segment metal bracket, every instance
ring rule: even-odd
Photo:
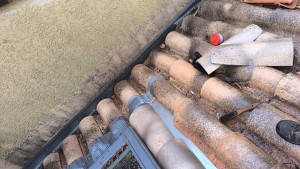
[[[249,74],[246,80],[237,80],[233,79],[230,77],[225,77],[226,81],[231,82],[246,82],[251,80],[253,73],[254,65],[252,60],[249,60]]]
[[[155,99],[155,98],[151,93],[151,87],[153,83],[157,80],[161,79],[165,79],[164,78],[163,76],[154,76],[148,81],[148,85],[146,94],[142,95],[136,95],[131,97],[128,102],[129,116],[130,116],[133,111],[137,108],[143,105],[147,104],[151,104]]]

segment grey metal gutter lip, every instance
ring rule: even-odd
[[[100,90],[98,94],[78,113],[58,132],[56,136],[51,139],[35,156],[35,157],[24,166],[24,169],[32,169],[41,168],[43,160],[51,153],[59,149],[63,140],[68,136],[72,134],[78,127],[79,123],[83,118],[95,113],[98,102],[112,95],[113,87],[120,81],[128,78],[130,75],[132,69],[135,65],[143,63],[150,53],[153,50],[161,44],[164,40],[168,33],[176,29],[180,25],[182,21],[184,16],[189,15],[192,11],[196,9],[199,4],[201,0],[191,0],[178,15],[176,15],[160,33],[156,35],[152,41],[143,48],[125,68],[118,74],[114,80],[107,84],[102,88]]]

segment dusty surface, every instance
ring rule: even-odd
[[[58,153],[54,153],[48,156],[47,157],[43,162],[44,169],[50,169],[54,168],[58,169],[62,169],[61,162],[60,157],[59,159],[59,155]]]
[[[97,137],[101,137],[103,135],[100,129],[93,116],[87,116],[89,117],[85,117],[79,124],[79,128],[82,133],[82,134],[85,139],[87,143],[87,145],[90,145]]]
[[[121,114],[121,113],[113,102],[112,99],[108,98],[100,101],[97,106],[97,111],[99,115],[100,115],[103,120],[104,124],[108,126],[113,120],[122,115]]]
[[[69,165],[75,160],[83,156],[85,156],[84,155],[81,149],[80,144],[78,140],[76,135],[72,135],[63,140],[62,147],[64,154],[65,157],[68,165]]]
[[[265,141],[265,139],[256,135],[247,128],[245,124],[237,120],[232,120],[224,124],[228,127],[233,131],[241,133],[245,137],[277,161],[279,161],[284,167],[289,168],[294,168],[298,164],[294,159],[278,149],[278,147],[273,146]],[[199,99],[198,97],[191,95],[190,89],[186,88],[189,87],[171,78],[170,79],[172,84],[176,86],[176,88],[185,94],[187,96],[199,100],[198,102],[206,113],[209,113],[206,111],[211,111],[215,117],[219,118],[220,114],[224,114],[224,110],[218,109],[219,107],[215,105],[212,105],[212,103],[218,103],[221,101],[214,101],[208,102],[202,99],[203,97]],[[248,84],[245,86],[243,82],[241,86],[234,86],[243,93],[244,96],[250,96],[254,99],[263,101],[268,99],[268,94],[256,90],[250,92],[251,87],[246,87],[250,85]],[[285,111],[285,113],[289,114],[298,118],[297,114],[299,114],[296,108],[292,108],[288,105],[279,101],[278,99],[271,97],[268,103]],[[196,141],[197,146],[200,146],[202,150],[206,151],[206,147]],[[216,91],[222,91],[222,93],[227,92],[224,89]],[[195,141],[193,137],[192,138],[188,135],[193,141]],[[191,120],[187,120],[190,122],[187,124],[191,124]],[[192,131],[184,131],[190,133]],[[216,158],[213,156],[213,161]],[[212,96],[217,94],[211,94]],[[273,117],[270,114],[269,117]],[[187,110],[183,112],[188,112]],[[271,131],[270,129],[266,131]]]
[[[0,160],[0,168],[11,169],[21,169],[21,167],[16,165],[14,165],[3,160]]]
[[[82,87],[89,78],[91,76],[95,74],[97,69],[105,66],[111,56],[138,30],[139,26],[149,19],[167,0],[156,0],[152,1],[142,0],[125,1],[93,0],[88,2],[75,0],[16,0],[0,8],[0,52],[0,79],[1,83],[0,88],[1,93],[0,98],[0,117],[2,121],[0,124],[0,158],[4,158],[8,153],[23,142],[28,137],[30,132],[42,121],[48,118],[54,111],[56,107],[72,98]]]

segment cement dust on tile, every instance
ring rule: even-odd
[[[167,2],[167,0],[133,0],[129,1],[115,0],[93,0],[89,1],[77,0],[16,0],[0,8],[0,58],[0,89],[1,93],[0,98],[0,116],[1,120],[0,127],[0,158],[4,158],[14,148],[20,145],[39,124],[47,119],[59,105],[68,101],[80,90],[88,79],[95,74],[97,69],[103,68],[113,54],[127,41],[134,35],[141,25],[151,18],[151,16]]]

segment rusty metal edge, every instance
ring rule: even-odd
[[[94,113],[96,109],[98,102],[106,98],[110,97],[113,93],[113,89],[116,84],[120,81],[129,78],[132,69],[135,65],[143,63],[153,49],[157,48],[165,39],[168,33],[176,29],[181,23],[184,17],[188,15],[196,9],[201,1],[202,0],[191,0],[184,8],[184,9],[180,11],[178,15],[176,15],[160,33],[155,36],[153,40],[142,49],[134,58],[115,78],[115,79],[110,82],[100,89],[99,93],[88,103],[86,107],[85,107],[80,111],[51,139],[42,149],[42,150],[37,153],[33,159],[24,166],[24,169],[32,169],[41,168],[43,160],[51,153],[59,149],[63,140],[68,136],[72,134],[78,127],[80,121],[84,118]]]

